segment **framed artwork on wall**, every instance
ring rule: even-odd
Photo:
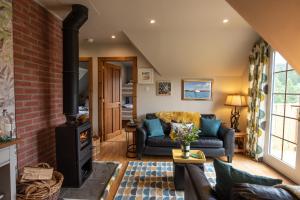
[[[138,83],[141,84],[153,84],[154,82],[154,72],[152,68],[139,68],[138,71]]]
[[[213,80],[207,79],[183,79],[182,82],[182,100],[204,100],[208,101],[212,100],[212,86]]]
[[[169,81],[157,81],[156,88],[156,92],[157,96],[170,96],[171,94],[171,82]]]

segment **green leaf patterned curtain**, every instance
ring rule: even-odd
[[[248,117],[247,132],[248,136],[247,149],[249,155],[257,160],[261,159],[263,155],[263,150],[265,134],[266,124],[267,92],[268,94],[268,79],[269,57],[269,45],[264,41],[260,41],[255,44],[249,57],[250,66],[249,67],[249,87],[248,96]]]

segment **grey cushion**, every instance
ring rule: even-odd
[[[247,200],[251,199],[260,200],[273,200],[277,199],[284,200],[295,200],[298,198],[293,197],[290,193],[283,189],[270,186],[255,185],[255,184],[242,183],[240,184],[235,184],[231,191],[231,199],[234,200]]]
[[[156,137],[148,137],[147,141],[147,145],[149,146],[156,147],[180,147],[180,143],[178,142],[173,142],[170,137],[166,136],[160,136]],[[202,137],[197,141],[192,143],[191,146],[193,148],[222,148],[223,146],[223,141],[217,138],[207,137]]]
[[[178,147],[180,146],[179,142],[173,142],[170,137],[166,136],[160,136],[156,137],[148,137],[147,142],[146,142],[148,146],[157,147]]]
[[[211,137],[200,137],[200,139],[195,142],[194,141],[191,145],[191,147],[208,148],[222,148],[223,146],[223,141],[217,138]]]

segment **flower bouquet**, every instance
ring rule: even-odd
[[[192,125],[188,126],[187,124],[182,124],[182,126],[178,127],[171,132],[170,137],[173,141],[176,141],[180,142],[182,151],[183,153],[183,158],[187,159],[188,157],[189,159],[190,149],[190,144],[193,142],[198,140],[200,130],[195,127]]]

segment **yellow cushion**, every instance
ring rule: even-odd
[[[200,113],[198,112],[186,112],[178,111],[176,112],[159,112],[155,113],[156,116],[164,121],[164,122],[169,123],[173,121],[181,123],[193,123],[196,128],[200,128]]]

